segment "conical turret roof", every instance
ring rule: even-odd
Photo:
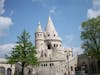
[[[46,28],[45,32],[50,33],[57,35],[57,32],[56,31],[53,23],[50,16],[49,16]]]
[[[36,32],[42,32],[42,30],[40,22],[38,22],[38,27]]]

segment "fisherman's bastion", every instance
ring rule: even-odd
[[[44,31],[43,32],[41,24],[39,21],[37,29],[34,35],[35,37],[35,44],[37,52],[37,56],[38,58],[39,64],[34,67],[28,66],[30,67],[26,67],[25,71],[25,75],[75,75],[77,68],[79,60],[78,62],[78,56],[74,56],[73,53],[73,48],[64,48],[62,42],[61,38],[60,37],[55,28],[56,25],[54,25],[52,20],[50,16],[49,15],[46,27]],[[18,73],[21,69],[20,63],[17,63],[17,65],[12,65],[8,64],[6,59],[1,58],[0,61],[0,75],[14,75],[15,72],[19,75]],[[31,73],[29,73],[29,71],[31,68]],[[83,59],[86,61],[88,60]]]

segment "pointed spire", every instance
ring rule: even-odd
[[[38,22],[38,27],[36,32],[42,32],[41,24],[42,23]]]
[[[57,32],[56,31],[53,23],[50,16],[49,15],[47,24],[46,28],[46,32],[55,33],[53,34],[57,35]]]

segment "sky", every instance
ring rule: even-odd
[[[100,0],[0,0],[0,57],[4,57],[5,55],[6,54],[10,52],[11,48],[12,48],[16,45],[17,37],[18,36],[21,34],[24,29],[31,35],[31,40],[33,43],[34,45],[34,34],[37,28],[39,20],[41,22],[42,28],[44,31],[47,23],[48,17],[49,16],[51,16],[53,22],[55,26],[56,30],[61,38],[62,38],[62,40],[64,47],[68,48],[69,47],[73,48],[74,54],[83,52],[83,51],[80,47],[82,43],[81,38],[80,40],[81,26],[82,22],[87,20],[88,19],[95,17],[99,15],[100,15]]]

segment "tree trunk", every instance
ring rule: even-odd
[[[22,71],[21,75],[24,75],[24,68],[25,62],[23,62],[22,65]]]

